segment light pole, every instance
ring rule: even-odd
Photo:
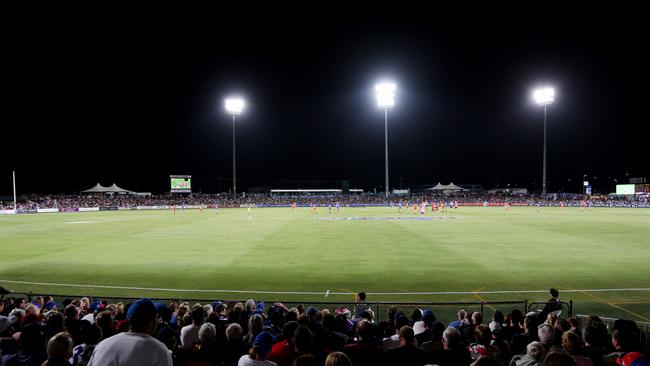
[[[232,123],[233,145],[232,143],[233,152],[232,156],[233,160],[233,198],[236,198],[236,149],[235,130],[235,126],[236,116],[242,113],[245,104],[243,99],[239,98],[227,98],[225,101],[225,108],[228,113],[232,115]]]
[[[396,89],[396,85],[394,83],[384,82],[376,85],[375,90],[378,107],[383,108],[385,116],[385,192],[386,198],[389,194],[389,178],[388,155],[388,132],[387,117],[388,109],[394,107],[394,98]]]
[[[554,89],[551,87],[537,88],[533,93],[533,97],[538,106],[544,106],[544,127],[543,150],[543,166],[542,189],[542,196],[545,197],[547,190],[547,177],[546,168],[547,164],[546,160],[546,136],[547,106],[553,103],[555,96]]]

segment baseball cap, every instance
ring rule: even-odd
[[[143,314],[149,312],[157,314],[157,310],[155,305],[151,300],[147,298],[143,298],[135,302],[130,306],[128,310],[126,319],[129,320],[136,314]]]
[[[274,343],[274,337],[268,332],[260,332],[256,337],[253,344],[254,347],[257,347],[259,353],[266,355],[270,352],[272,347]]]

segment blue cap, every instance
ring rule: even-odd
[[[273,336],[268,332],[260,332],[256,337],[254,341],[253,346],[257,348],[258,352],[261,354],[266,355],[270,352],[275,341]]]
[[[260,314],[264,312],[265,306],[264,302],[258,302],[256,306],[256,313],[258,313]]]
[[[160,312],[167,308],[167,307],[164,303],[160,302],[158,302],[154,303],[157,312]]]
[[[45,309],[50,310],[51,310],[58,307],[57,306],[56,302],[52,301],[50,301],[45,304]]]
[[[311,306],[307,308],[306,313],[307,315],[311,317],[315,317],[317,315],[318,311],[319,310],[315,307]]]
[[[147,298],[143,298],[135,302],[128,308],[126,320],[130,320],[135,313],[142,313],[151,312],[157,315],[157,310],[155,305],[151,300]]]

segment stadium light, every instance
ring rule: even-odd
[[[225,101],[225,108],[228,113],[232,115],[233,129],[233,145],[232,143],[233,151],[232,155],[233,159],[233,198],[236,198],[236,149],[235,130],[235,126],[236,116],[242,113],[245,106],[244,100],[240,98],[227,98]]]
[[[555,90],[551,87],[542,87],[534,90],[532,95],[535,102],[538,106],[544,106],[544,127],[543,150],[543,167],[542,190],[542,196],[545,197],[547,192],[547,172],[546,165],[547,167],[546,150],[546,140],[547,132],[546,134],[547,114],[547,106],[552,104],[555,99]]]
[[[376,98],[378,107],[383,108],[385,113],[385,195],[389,196],[389,179],[388,156],[388,140],[387,113],[388,109],[393,107],[395,103],[395,98],[396,87],[395,83],[389,82],[383,82],[375,85]]]

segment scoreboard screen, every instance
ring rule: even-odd
[[[635,185],[633,184],[620,184],[616,185],[616,194],[619,195],[634,195],[635,193]]]
[[[187,175],[179,176],[181,175],[170,175],[170,183],[171,193],[191,193],[191,176]]]

